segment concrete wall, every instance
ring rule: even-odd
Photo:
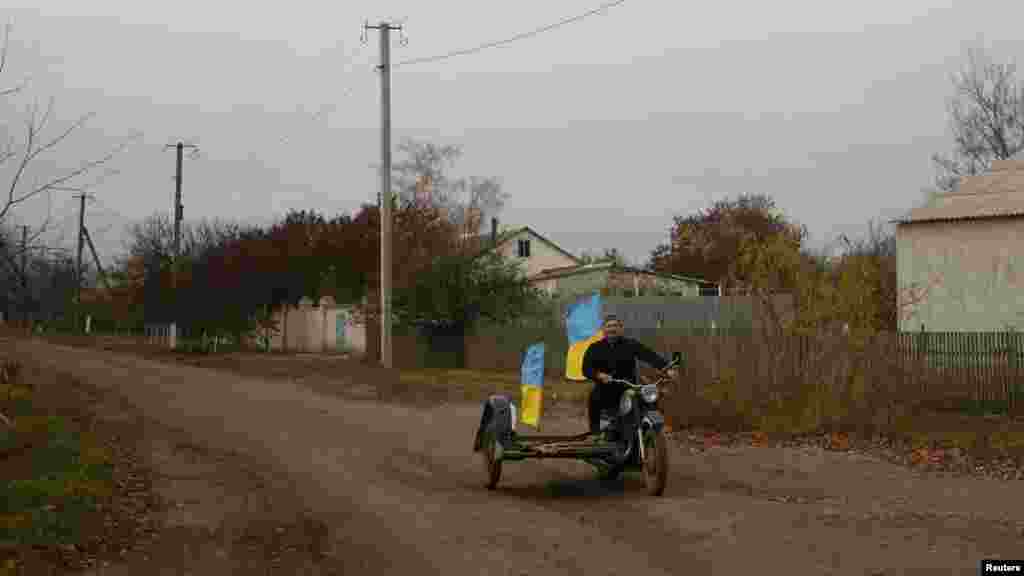
[[[900,318],[899,327],[901,331],[944,331],[1003,331],[1010,327],[1024,328],[1024,218],[1005,218],[968,221],[902,224],[897,231],[898,279],[901,295],[905,295],[909,286],[932,286],[923,302],[913,308],[913,318]]]
[[[347,309],[339,308],[335,310],[335,348],[341,350],[349,350],[361,352],[366,352],[366,347],[367,333],[365,324],[359,323],[353,314]]]
[[[279,328],[279,333],[271,337],[271,350],[282,350],[284,345],[288,351],[315,352],[329,352],[345,350],[365,351],[366,343],[366,326],[356,322],[348,309],[338,307],[328,300],[323,301],[320,307],[313,307],[308,300],[302,302],[298,307],[275,311],[273,317]]]

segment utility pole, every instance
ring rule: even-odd
[[[186,147],[197,151],[197,146],[179,141],[173,147],[176,151],[175,195],[174,206],[174,230],[172,270],[173,318],[170,328],[170,347],[175,348],[177,336],[177,323],[179,315],[179,308],[177,300],[176,282],[180,253],[181,225],[183,217],[183,206],[181,202],[182,176],[183,152]],[[172,147],[172,145],[166,145],[165,149]]]
[[[27,275],[27,247],[28,225],[22,225],[21,252],[21,267],[23,282]]]
[[[77,250],[75,296],[75,315],[76,323],[75,330],[77,331],[81,322],[81,292],[83,280],[83,267],[82,260],[84,244],[84,224],[85,206],[86,198],[90,196],[83,191],[74,197],[80,198],[80,206],[79,229]]]
[[[381,175],[380,217],[381,221],[380,286],[380,337],[381,359],[383,367],[392,368],[392,349],[391,278],[392,234],[391,154],[390,49],[390,31],[402,29],[400,25],[394,25],[383,21],[376,25],[364,24],[364,29],[375,29],[380,31],[380,48],[381,62],[378,68],[381,74]]]
[[[21,250],[21,281],[22,285],[21,298],[22,319],[28,326],[28,314],[27,307],[29,298],[28,293],[27,260],[27,247],[28,225],[22,225]]]
[[[98,256],[98,253],[92,240],[87,228],[83,228],[85,239],[89,247],[100,278],[109,292],[110,286],[109,280]]]

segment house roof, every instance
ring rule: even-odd
[[[1019,159],[995,160],[989,172],[963,178],[957,191],[938,195],[925,205],[912,210],[905,216],[893,221],[900,224],[977,219],[1000,218],[1024,216],[1024,160]]]
[[[479,243],[480,255],[488,252],[502,245],[523,232],[527,232],[553,249],[557,251],[575,262],[582,262],[579,258],[563,249],[528,226],[523,226],[517,228],[511,229],[499,234],[495,245],[490,246],[490,233],[476,235],[473,240]]]
[[[714,283],[706,280],[678,275],[661,273],[634,267],[617,265],[613,262],[603,262],[599,263],[553,268],[543,270],[529,280],[534,281],[548,280],[598,271],[615,271],[641,274],[705,285],[713,285]]]

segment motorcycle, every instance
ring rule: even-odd
[[[647,492],[653,496],[663,495],[667,481],[669,461],[664,418],[658,407],[662,386],[668,382],[664,373],[653,383],[635,384],[626,380],[614,379],[610,381],[624,386],[617,411],[602,411],[599,435],[587,433],[574,436],[555,436],[521,435],[515,432],[515,406],[506,396],[494,395],[486,401],[474,444],[474,451],[481,453],[489,489],[495,489],[500,479],[503,462],[537,458],[573,458],[582,460],[597,468],[606,478],[617,478],[626,470],[641,469]],[[680,354],[676,352],[666,370],[678,366],[681,360]]]

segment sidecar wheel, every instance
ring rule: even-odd
[[[669,460],[668,453],[667,440],[663,432],[659,431],[648,430],[643,434],[645,460],[642,464],[643,476],[648,494],[652,496],[661,496],[665,489],[667,482]]]
[[[606,465],[606,467],[602,469],[601,478],[605,480],[612,481],[619,479],[622,475],[626,467],[622,465]]]

